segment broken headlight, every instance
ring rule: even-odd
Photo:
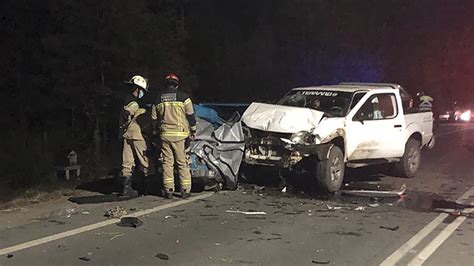
[[[290,139],[293,143],[298,144],[302,144],[300,145],[307,144],[315,144],[316,142],[316,136],[312,135],[310,132],[306,131],[301,131],[293,134],[292,135]]]

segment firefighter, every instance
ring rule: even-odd
[[[179,84],[179,78],[174,74],[170,74],[165,77],[166,86],[152,109],[152,123],[154,135],[159,135],[161,140],[161,155],[163,167],[163,196],[171,200],[175,188],[173,171],[175,163],[177,165],[180,183],[181,198],[190,198],[191,182],[191,175],[185,150],[186,148],[186,142],[189,138],[193,139],[196,131],[196,121],[191,99],[183,91],[178,90]]]
[[[421,91],[417,93],[417,95],[419,102],[419,111],[432,111],[432,105],[433,107],[432,101],[433,103],[433,99],[431,96],[425,95],[424,91]]]
[[[131,78],[130,80],[125,82],[129,87],[130,92],[125,97],[123,103],[123,107],[121,111],[120,122],[120,131],[123,141],[121,178],[123,178],[123,189],[121,195],[126,196],[137,196],[138,192],[132,188],[132,177],[135,166],[135,162],[137,160],[139,169],[143,172],[146,177],[154,174],[154,169],[152,161],[148,157],[147,153],[148,147],[143,130],[144,125],[140,121],[144,120],[146,110],[139,107],[139,99],[143,98],[144,94],[148,91],[148,80],[141,76],[137,75]]]

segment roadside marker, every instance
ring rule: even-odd
[[[121,220],[117,218],[116,218],[92,224],[60,233],[48,236],[34,240],[26,242],[12,246],[0,249],[0,256],[3,255],[15,252],[36,246],[57,240],[89,231],[110,225],[115,224]],[[145,210],[133,213],[123,217],[139,217],[166,209],[178,206],[198,200],[210,197],[215,193],[205,193],[185,200],[181,200],[169,203]]]

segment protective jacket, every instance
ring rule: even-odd
[[[168,88],[163,91],[158,99],[152,108],[152,114],[153,128],[158,131],[161,138],[161,140],[174,142],[183,140],[187,138],[196,131],[196,122],[192,102],[186,93],[168,86]]]
[[[137,98],[131,95],[127,95],[123,101],[123,107],[121,111],[121,114],[119,118],[119,124],[121,136],[126,139],[135,140],[144,140],[141,127],[139,123],[139,116],[143,115],[147,111],[140,107]]]

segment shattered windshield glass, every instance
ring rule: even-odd
[[[347,113],[353,96],[352,92],[331,91],[321,90],[292,90],[277,103],[283,105],[289,106],[310,108],[316,110],[324,112],[330,116],[339,117],[344,117]]]

